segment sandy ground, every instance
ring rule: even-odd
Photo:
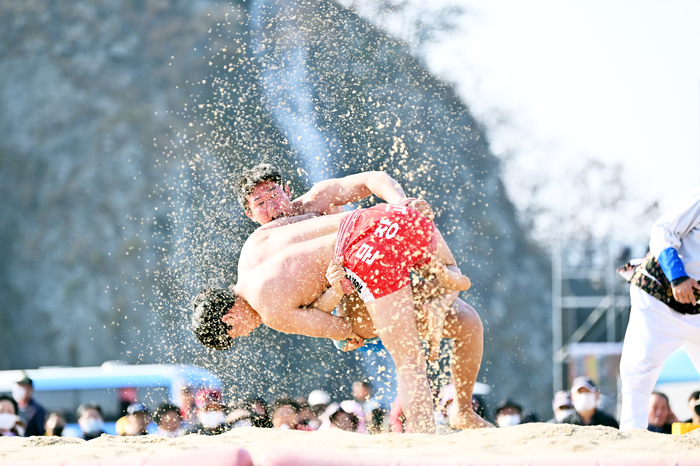
[[[536,423],[506,428],[462,431],[447,435],[397,434],[363,435],[336,430],[320,432],[307,432],[249,428],[240,428],[219,436],[188,436],[176,439],[166,439],[152,435],[141,437],[120,437],[106,436],[87,442],[82,440],[40,437],[26,438],[0,438],[0,463],[35,462],[54,465],[66,460],[87,464],[108,459],[120,459],[126,464],[137,464],[139,459],[148,458],[152,461],[162,457],[195,452],[206,457],[206,452],[221,447],[240,446],[249,452],[255,465],[270,464],[269,454],[284,455],[287,451],[297,455],[309,455],[328,459],[327,464],[344,464],[343,459],[353,458],[362,464],[384,462],[391,464],[424,464],[591,464],[589,460],[606,460],[606,464],[700,464],[700,429],[682,436],[657,434],[637,429],[625,432],[605,427],[585,427]]]

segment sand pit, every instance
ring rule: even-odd
[[[87,442],[77,439],[35,438],[0,438],[0,464],[57,465],[101,464],[109,466],[134,465],[199,464],[209,466],[228,465],[232,466],[333,465],[353,466],[484,465],[488,464],[515,465],[700,465],[700,430],[681,436],[657,434],[637,429],[623,433],[611,428],[545,424],[537,423],[507,428],[457,432],[449,435],[392,434],[362,435],[336,430],[320,432],[308,432],[247,428],[240,428],[220,436],[188,436],[177,439],[166,439],[152,435],[144,437],[118,437],[106,436]]]

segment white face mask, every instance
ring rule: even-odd
[[[28,393],[28,389],[25,387],[19,385],[15,385],[12,389],[12,395],[15,401],[19,402],[23,402],[25,399]]]
[[[179,437],[182,434],[181,429],[179,429],[175,431],[169,431],[162,429],[158,429],[157,434],[164,437],[173,438]]]
[[[81,422],[80,426],[84,433],[92,435],[96,434],[102,431],[104,424],[102,420],[95,418],[91,418]]]
[[[498,416],[497,423],[499,427],[503,427],[514,426],[520,424],[521,418],[520,414],[509,414],[505,415]]]
[[[577,393],[572,395],[572,401],[575,409],[579,412],[585,412],[590,411],[596,408],[597,401],[596,393]]]
[[[5,430],[9,430],[13,428],[18,420],[18,418],[16,415],[8,413],[2,413],[0,416],[0,429]]]
[[[199,418],[203,426],[207,428],[214,428],[220,425],[225,423],[225,419],[226,417],[224,411],[214,410],[212,411],[199,412]]]
[[[561,422],[570,415],[577,411],[574,409],[566,409],[564,410],[560,410],[555,412],[555,417],[558,422]]]
[[[237,421],[232,424],[232,428],[249,427],[253,427],[252,421],[249,419],[242,419]],[[311,425],[313,421],[309,423],[309,427]]]

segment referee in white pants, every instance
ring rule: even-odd
[[[620,367],[622,386],[622,400],[620,420],[620,429],[647,428],[649,400],[665,359],[677,349],[683,346],[695,367],[700,373],[700,307],[694,291],[700,289],[697,280],[700,276],[700,188],[696,188],[657,220],[652,227],[649,253],[635,269],[631,281],[631,314],[624,341]]]

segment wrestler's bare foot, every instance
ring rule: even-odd
[[[469,278],[460,273],[451,271],[434,256],[433,255],[433,260],[430,264],[431,268],[431,272],[433,272],[447,292],[454,291],[467,291],[471,286],[471,282]]]
[[[494,428],[494,425],[486,421],[470,409],[468,413],[464,414],[458,413],[453,413],[450,417],[450,425],[455,429],[466,429],[489,428]]]

